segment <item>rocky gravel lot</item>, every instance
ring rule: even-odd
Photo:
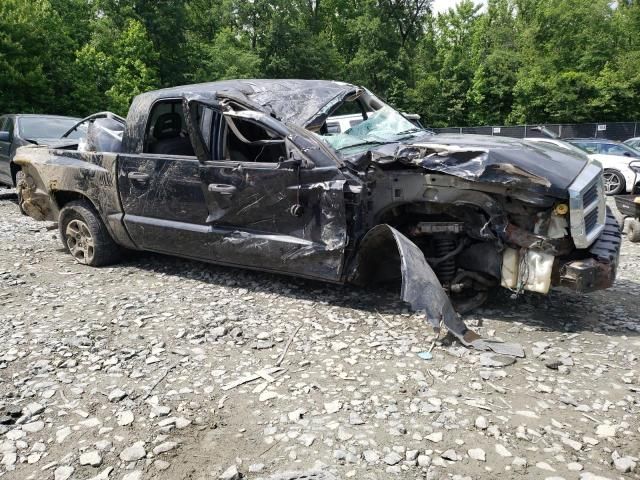
[[[482,335],[522,344],[528,356],[508,365],[454,343],[438,342],[430,358],[426,354],[434,337],[418,315],[410,314],[393,293],[334,286],[277,276],[219,267],[150,254],[133,254],[117,267],[98,269],[78,265],[61,248],[56,231],[19,214],[13,196],[0,190],[0,477],[9,479],[102,480],[179,479],[296,478],[283,472],[316,472],[308,480],[416,478],[640,479],[640,245],[624,241],[618,282],[612,290],[588,295],[555,292],[549,297],[500,295],[487,306],[464,319]]]

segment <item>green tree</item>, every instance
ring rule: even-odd
[[[30,112],[64,113],[70,108],[68,95],[74,80],[73,72],[69,72],[68,65],[73,63],[73,54],[77,40],[69,34],[69,28],[49,0],[3,0],[0,4],[0,89],[0,111],[11,112],[25,111]]]
[[[137,20],[128,20],[123,31],[118,32],[109,19],[102,18],[98,22],[91,42],[77,52],[75,65],[78,78],[74,95],[79,109],[83,113],[107,109],[123,115],[127,112],[130,102],[135,95],[157,88],[159,84],[157,65],[159,61],[159,55],[156,51],[143,24]]]

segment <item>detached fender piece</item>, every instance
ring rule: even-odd
[[[468,329],[455,310],[445,291],[418,246],[401,233],[389,225],[381,224],[373,228],[366,234],[361,243],[351,281],[361,285],[376,281],[394,280],[400,277],[402,281],[401,298],[410,305],[414,311],[425,311],[427,322],[435,329],[439,329],[441,323],[466,346],[470,346],[479,350],[492,350],[496,353],[524,357],[524,352],[519,345],[486,340],[472,330]]]

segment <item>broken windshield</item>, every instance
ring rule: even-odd
[[[342,133],[331,135],[323,135],[322,138],[326,143],[334,149],[341,152],[348,149],[353,153],[358,150],[365,150],[366,146],[396,142],[416,133],[425,131],[418,127],[408,120],[401,114],[389,106],[385,105],[377,111],[369,114],[367,119],[348,129]]]

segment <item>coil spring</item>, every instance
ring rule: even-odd
[[[450,258],[443,261],[436,266],[435,271],[441,283],[450,282],[455,275],[456,271],[455,255]],[[441,258],[456,249],[457,244],[454,238],[441,237],[434,239],[434,245],[437,258]]]

